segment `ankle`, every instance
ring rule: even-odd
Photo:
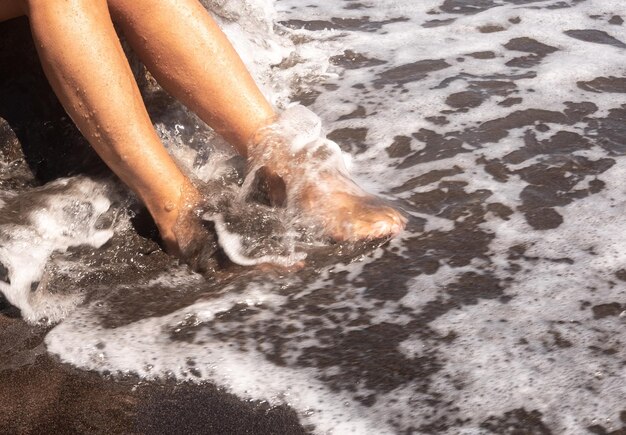
[[[201,196],[199,191],[190,181],[186,181],[177,189],[166,196],[161,196],[150,201],[146,201],[146,205],[158,228],[162,239],[168,249],[177,244],[176,229],[177,222],[178,223],[192,213],[193,213],[201,201]]]

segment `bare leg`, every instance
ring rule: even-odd
[[[155,219],[164,240],[176,254],[180,242],[172,231],[185,198],[196,194],[194,189],[165,150],[154,130],[110,19],[106,0],[23,0],[23,10],[29,16],[32,32],[45,73],[66,110],[85,137],[114,172],[137,193]]]
[[[262,143],[284,148],[275,151],[277,155],[284,156],[284,161],[268,169],[279,174],[288,184],[302,181],[305,174],[289,161],[291,157],[287,145],[277,142],[252,140],[255,132],[275,119],[275,113],[261,93],[232,46],[208,13],[197,0],[109,0],[112,15],[121,26],[130,44],[160,84],[171,94],[185,104],[227,139],[241,154],[252,158],[263,151],[252,149]],[[361,191],[356,195],[345,193],[354,190],[354,185],[344,186],[346,180],[329,174],[324,178],[304,187],[308,191],[301,204],[302,208],[320,217],[330,234],[339,239],[354,239],[392,235],[400,231],[404,225],[405,219],[395,209],[375,203]],[[319,183],[327,184],[321,189]]]
[[[113,18],[121,26],[128,41],[161,86],[186,105],[225,138],[243,155],[247,154],[247,146],[258,129],[271,122],[276,117],[273,109],[263,96],[241,60],[223,33],[201,4],[194,0],[108,0]]]

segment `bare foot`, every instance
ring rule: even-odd
[[[276,135],[270,130],[250,155],[249,161],[253,170],[260,169],[267,182],[271,201],[276,205],[282,205],[290,200],[295,201],[298,208],[307,216],[322,226],[326,234],[338,241],[353,241],[397,236],[405,227],[407,220],[399,211],[388,205],[382,200],[365,192],[350,179],[338,146],[331,141],[319,141],[311,146],[307,146],[294,151],[280,135]]]
[[[402,231],[406,223],[406,218],[397,210],[387,205],[382,200],[364,192],[350,180],[343,180],[340,174],[336,178],[330,177],[318,181],[318,183],[303,186],[302,199],[301,205],[306,213],[317,218],[323,226],[327,234],[337,241],[353,241],[391,237],[395,236]],[[351,183],[349,191],[344,184]]]
[[[202,204],[202,195],[192,183],[188,182],[181,191],[179,198],[170,201],[159,211],[153,213],[154,218],[167,252],[177,257],[189,265],[194,271],[203,272],[213,269],[217,266],[214,256],[218,247],[216,238],[212,231],[205,227],[199,215]]]

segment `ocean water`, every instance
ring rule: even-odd
[[[232,261],[246,266],[273,256],[286,264],[304,259],[306,267],[291,273],[240,268],[203,277],[173,262],[150,268],[152,251],[133,251],[130,235],[133,199],[114,183],[75,177],[37,188],[0,191],[0,289],[29,321],[59,322],[46,336],[46,349],[66,363],[104,373],[214,383],[241,397],[292,406],[312,433],[605,433],[626,428],[626,197],[626,5],[620,0],[493,0],[219,1],[204,1],[218,19],[269,98],[291,119],[301,144],[331,139],[343,152],[341,160],[363,187],[403,209],[409,218],[406,231],[384,246],[338,246],[302,237],[298,217],[257,205],[229,206],[206,217],[222,223],[219,241]],[[155,91],[146,95],[160,135],[177,160],[196,178],[212,185],[225,180],[232,199],[241,196],[241,165],[230,149],[192,115]],[[123,263],[132,263],[142,282],[120,275],[111,244],[124,247]],[[269,251],[262,249],[279,234],[282,242]],[[9,163],[1,162],[0,174],[10,174]]]

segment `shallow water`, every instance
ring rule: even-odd
[[[236,268],[203,278],[165,257],[154,245],[138,237],[127,215],[132,201],[112,183],[79,178],[37,190],[6,181],[0,218],[0,280],[4,294],[30,295],[21,313],[66,318],[46,335],[47,350],[69,364],[105,373],[136,373],[143,377],[212,382],[241,397],[291,405],[299,414],[302,425],[318,433],[605,433],[626,428],[626,332],[626,237],[624,181],[626,174],[625,6],[619,0],[469,0],[305,2],[282,0],[272,2],[204,2],[216,13],[267,93],[280,108],[296,100],[318,114],[329,137],[352,156],[351,171],[363,186],[401,207],[410,217],[406,232],[386,245],[357,253],[348,247],[309,246],[309,265],[296,273],[265,272]],[[230,150],[191,116],[153,88],[144,91],[159,132],[179,161],[202,180],[238,178]],[[2,179],[19,180],[19,166],[0,163]],[[13,201],[22,209],[9,214]],[[114,207],[101,219],[110,202]]]

